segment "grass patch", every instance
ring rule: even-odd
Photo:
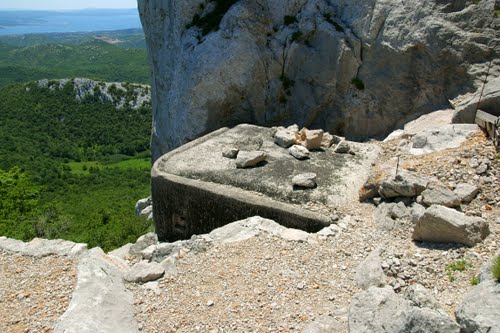
[[[151,165],[151,160],[148,158],[132,158],[130,159],[126,159],[118,162],[110,163],[104,163],[96,161],[70,162],[66,164],[70,169],[73,175],[77,175],[86,176],[94,172],[104,169],[132,170],[142,170],[146,171],[150,169]]]
[[[353,78],[351,81],[352,84],[359,90],[364,90],[365,88],[364,82],[361,79],[357,78]]]
[[[474,276],[471,280],[471,285],[475,286],[479,284],[480,281],[479,276]]]
[[[468,260],[464,259],[459,259],[456,261],[448,265],[445,270],[448,276],[449,280],[453,282],[454,280],[455,282],[456,278],[453,273],[459,271],[464,271],[467,269],[472,267],[472,265]]]
[[[492,270],[492,274],[494,278],[498,281],[500,281],[500,255],[498,255],[493,259]]]

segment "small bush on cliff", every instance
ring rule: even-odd
[[[284,17],[284,25],[288,26],[289,25],[296,23],[297,23],[297,18],[294,16],[287,15],[285,16]]]
[[[303,35],[304,34],[300,31],[297,31],[293,33],[291,37],[291,41],[294,42],[298,42],[301,38]]]
[[[364,90],[365,88],[365,86],[362,80],[358,78],[353,78],[351,82],[358,90]]]

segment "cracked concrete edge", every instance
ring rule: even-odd
[[[189,150],[192,148],[197,146],[213,138],[217,137],[223,133],[231,129],[227,127],[224,127],[200,137],[181,146],[165,154],[156,160],[153,165],[151,169],[151,178],[159,176],[164,173],[163,166],[167,163],[169,159],[176,155]]]
[[[134,315],[133,296],[125,287],[123,283],[123,275],[128,266],[124,261],[107,255],[99,248],[92,248],[79,260],[77,285],[68,308],[64,314],[57,320],[53,328],[53,333],[112,333],[116,332],[125,333],[134,333],[139,331]]]
[[[29,242],[25,242],[18,240],[12,239],[2,236],[0,239],[0,249],[15,253],[20,255],[36,257],[39,258],[52,255],[65,256],[72,258],[77,258],[83,255],[87,250],[87,244],[81,243],[76,243],[64,240],[50,240],[35,238]]]

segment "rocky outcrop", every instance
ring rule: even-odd
[[[71,79],[52,80],[44,79],[37,81],[37,87],[46,88],[52,91],[64,89],[70,83],[75,94],[75,101],[82,102],[89,100],[96,100],[102,103],[113,103],[118,110],[127,107],[135,110],[144,107],[148,107],[151,103],[151,98],[150,87],[146,85],[117,82],[107,82],[97,81],[86,78],[77,78],[70,80]]]
[[[7,238],[2,236],[0,239],[0,249],[10,251],[22,255],[37,257],[39,258],[52,255],[74,257],[78,257],[87,251],[87,244],[79,243],[63,240],[51,240],[36,238],[27,243],[18,240]]]
[[[490,77],[498,76],[498,18],[495,14],[495,0],[469,1],[446,1],[428,0],[416,2],[397,0],[347,1],[343,0],[247,1],[205,1],[139,0],[139,10],[146,36],[152,70],[153,112],[154,116],[152,146],[154,159],[190,140],[222,126],[231,126],[244,122],[266,125],[291,123],[319,128],[351,138],[361,138],[386,134],[398,126],[425,113],[450,107],[449,99],[459,106],[464,93],[477,92],[488,68],[488,61],[494,58],[490,71]],[[499,86],[492,82],[488,86],[484,107]]]

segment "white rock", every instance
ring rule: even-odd
[[[135,214],[136,216],[140,216],[142,211],[147,207],[152,205],[152,199],[153,198],[150,197],[146,198],[138,200],[135,206]]]
[[[412,236],[414,240],[430,242],[455,243],[459,243],[469,246],[473,246],[483,240],[490,233],[488,223],[484,220],[480,218],[468,216],[453,209],[437,205],[430,206],[417,222],[414,229]]]
[[[278,129],[274,137],[274,142],[278,145],[284,148],[287,148],[295,144],[296,140],[296,132],[294,132],[284,129]]]
[[[382,269],[382,264],[380,256],[381,248],[378,248],[373,251],[358,265],[356,269],[355,279],[357,286],[365,290],[372,286],[381,287],[385,284],[386,277]]]
[[[125,275],[124,279],[129,282],[139,283],[140,282],[147,282],[156,280],[160,278],[164,275],[165,271],[163,267],[158,263],[153,262],[149,263],[148,261],[140,261],[130,268]]]
[[[153,244],[153,245],[148,246],[147,248],[141,251],[141,255],[144,260],[149,260],[152,258],[153,254],[156,249],[156,245]]]
[[[345,154],[350,152],[351,148],[349,144],[344,140],[340,142],[335,149],[335,152],[341,154]]]
[[[240,151],[236,159],[236,164],[237,168],[244,168],[255,167],[261,162],[265,161],[267,156],[265,152],[261,151]]]
[[[303,146],[299,145],[293,145],[293,146],[289,148],[289,154],[299,160],[303,160],[309,158],[309,154],[310,154],[309,150]]]
[[[129,251],[130,255],[134,256],[138,256],[140,255],[142,250],[143,250],[151,245],[155,244],[158,242],[158,238],[156,234],[152,232],[151,232],[139,237],[137,241],[131,246]]]
[[[454,190],[455,193],[461,201],[463,203],[469,204],[477,195],[479,192],[479,187],[478,187],[474,185],[463,183],[459,183]]]
[[[227,148],[222,152],[222,156],[226,158],[235,159],[237,156],[239,152],[239,149],[234,147],[229,147],[231,148]]]
[[[453,208],[454,207],[460,207],[461,202],[458,196],[452,191],[447,188],[440,186],[427,189],[421,193],[422,197],[422,202],[428,206],[435,204]]]
[[[293,177],[292,182],[294,186],[296,186],[306,188],[312,188],[316,187],[316,179],[317,175],[314,173],[304,173]]]
[[[281,238],[288,241],[306,242],[308,239],[309,235],[310,234],[302,230],[297,229],[287,228],[281,233],[280,234]]]

